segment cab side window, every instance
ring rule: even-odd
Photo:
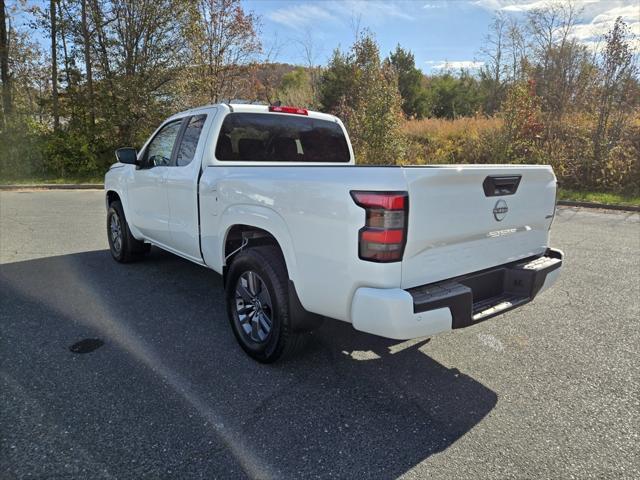
[[[155,136],[146,149],[145,160],[146,167],[149,168],[156,166],[170,166],[172,153],[175,142],[181,127],[182,119],[167,123]]]
[[[197,115],[190,118],[182,137],[180,145],[178,149],[176,160],[176,167],[185,166],[190,164],[194,157],[200,135],[206,119],[206,115]]]

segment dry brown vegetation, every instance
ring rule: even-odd
[[[453,120],[441,119],[428,119],[408,121],[403,124],[403,131],[408,139],[410,154],[403,163],[412,164],[474,163],[535,163],[552,165],[561,186],[579,190],[587,189],[614,192],[637,196],[640,191],[640,110],[638,110],[630,122],[625,125],[616,144],[599,163],[593,162],[593,132],[596,119],[586,114],[577,114],[569,116],[557,125],[547,134],[543,130],[521,145],[521,151],[513,148],[516,143],[510,136],[502,117],[466,117]],[[591,167],[587,181],[587,165]]]

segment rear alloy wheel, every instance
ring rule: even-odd
[[[236,339],[245,352],[257,361],[264,363],[271,363],[284,356],[288,356],[297,351],[303,339],[301,334],[293,331],[289,307],[288,275],[284,261],[279,250],[272,246],[258,246],[242,251],[233,258],[226,280],[226,301],[229,320]]]
[[[258,273],[251,271],[247,271],[240,276],[236,284],[236,309],[238,321],[243,332],[247,339],[253,342],[260,343],[265,342],[272,330],[273,305],[268,291],[266,285]]]

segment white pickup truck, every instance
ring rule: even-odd
[[[178,113],[162,123],[139,152],[129,147],[116,151],[117,161],[105,176],[108,239],[113,259],[124,263],[142,257],[152,244],[224,275],[228,318],[238,342],[252,358],[267,363],[295,350],[302,335],[318,326],[324,317],[350,322],[356,330],[394,339],[411,339],[469,326],[526,303],[557,280],[564,254],[549,248],[549,232],[555,213],[556,178],[548,165],[469,165],[398,167],[356,166],[348,136],[341,121],[334,116],[292,107],[218,104]]]

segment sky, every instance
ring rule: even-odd
[[[252,10],[261,17],[263,42],[266,50],[271,50],[276,61],[297,64],[306,64],[302,43],[312,44],[315,64],[325,64],[336,46],[346,50],[353,43],[355,26],[371,29],[380,45],[382,54],[387,55],[398,44],[414,53],[417,67],[427,73],[436,73],[445,69],[478,68],[483,64],[480,49],[493,16],[498,9],[508,16],[522,17],[530,10],[542,6],[550,0],[400,0],[394,1],[334,0],[301,1],[293,0],[245,0],[243,4],[246,10]],[[636,51],[640,51],[640,0],[574,0],[582,11],[573,34],[575,38],[593,48],[601,36],[611,27],[617,16],[622,16],[639,38],[635,43]]]

